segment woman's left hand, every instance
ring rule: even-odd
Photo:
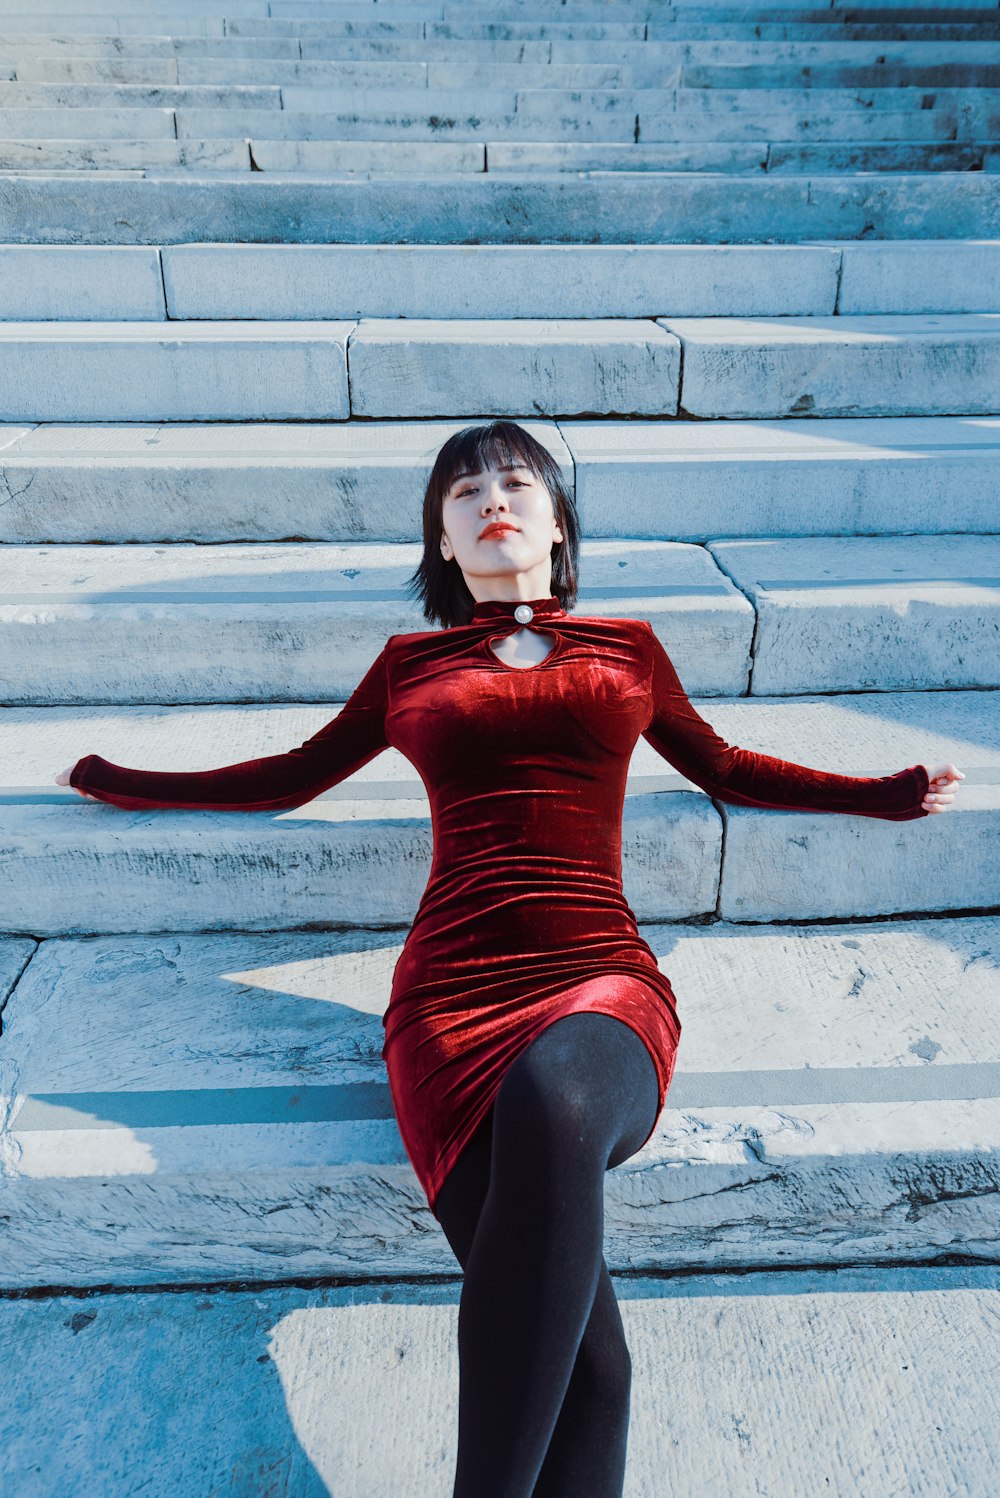
[[[951,804],[954,800],[957,786],[966,776],[951,763],[932,768],[924,766],[929,778],[928,791],[920,805],[930,814],[951,810]]]

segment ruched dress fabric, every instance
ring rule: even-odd
[[[628,765],[640,734],[683,775],[722,802],[756,807],[845,813],[901,821],[927,815],[921,804],[930,782],[922,764],[882,777],[853,777],[810,768],[727,744],[691,705],[662,644],[646,620],[572,615],[552,595],[522,603],[494,600],[477,603],[470,624],[391,637],[337,716],[301,746],[283,753],[203,772],[153,772],[120,767],[93,753],[77,761],[70,784],[125,809],[282,810],[302,805],[392,746],[415,766],[426,788],[432,815],[433,855],[427,883],[394,970],[382,1048],[400,1135],[433,1212],[440,1186],[490,1109],[510,1062],[550,1024],[567,1014],[591,1010],[619,1018],[643,1038],[657,1070],[661,1112],[675,1064],[681,1027],[673,991],[622,892],[622,815]],[[525,627],[545,634],[554,648],[535,666],[510,666],[495,655],[494,642]]]

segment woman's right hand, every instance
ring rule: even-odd
[[[72,770],[77,762],[74,763],[58,774],[55,778],[55,783],[61,785],[65,786],[70,784],[70,775]],[[97,802],[99,798],[90,795],[78,787],[72,787],[78,794],[87,799]]]

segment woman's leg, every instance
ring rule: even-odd
[[[618,1498],[623,1482],[631,1368],[618,1306],[602,1251],[604,1171],[636,1151],[650,1132],[658,1100],[657,1073],[644,1043],[627,1025],[605,1014],[571,1014],[549,1026],[515,1061],[504,1078],[490,1119],[480,1127],[446,1181],[436,1203],[439,1219],[466,1273],[459,1313],[460,1389],[456,1498],[558,1498],[586,1490],[589,1498]]]

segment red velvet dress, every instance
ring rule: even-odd
[[[722,801],[755,807],[836,812],[903,821],[923,816],[928,772],[918,764],[886,777],[851,777],[812,769],[725,743],[691,705],[667,654],[646,621],[569,615],[554,596],[529,601],[532,628],[547,632],[556,644],[541,664],[509,667],[493,652],[491,643],[521,628],[512,600],[477,603],[469,625],[391,636],[337,717],[302,745],[286,753],[203,772],[152,772],[123,768],[92,753],[74,765],[70,784],[126,809],[160,808],[274,810],[297,807],[358,770],[389,745],[399,750],[418,770],[430,802],[434,849],[429,878],[393,973],[382,1051],[402,1140],[431,1208],[450,1169],[491,1107],[507,1067],[546,1026],[566,1014],[590,1010],[620,1018],[641,1036],[656,1064],[661,1110],[674,1069],[681,1028],[671,987],[621,891],[621,827],[627,768],[640,734],[686,777]]]

